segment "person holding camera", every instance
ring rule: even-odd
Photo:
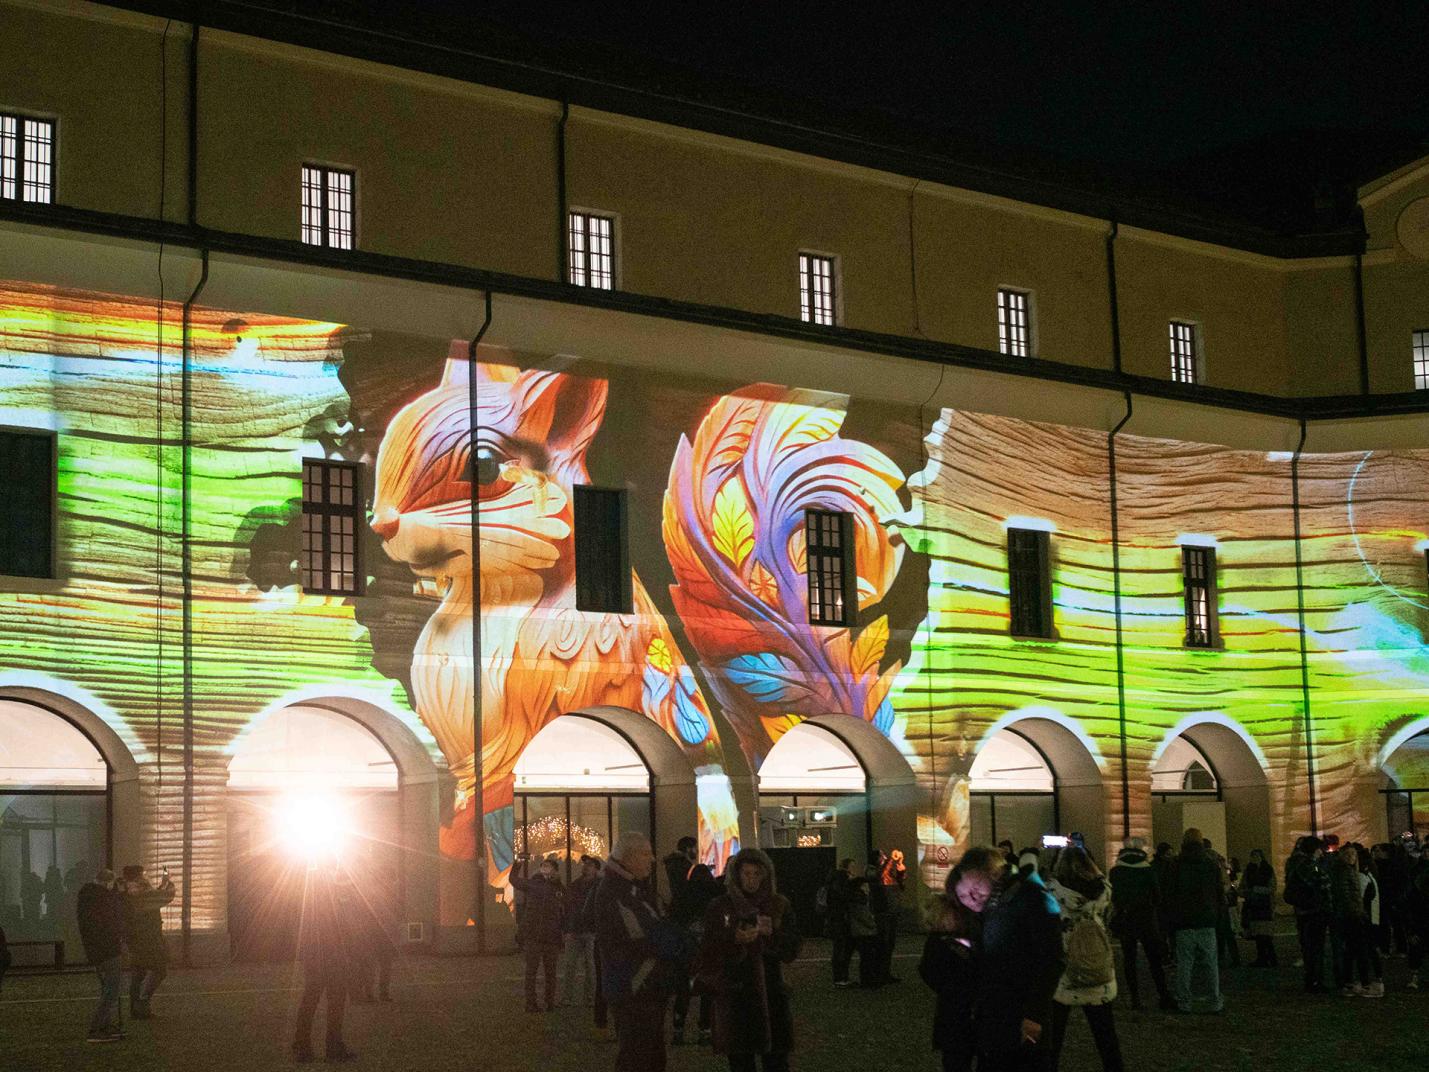
[[[103,869],[78,892],[76,915],[85,956],[97,972],[100,996],[88,1029],[87,1041],[97,1043],[115,1042],[123,1038],[121,1005],[122,963],[126,908],[124,893],[117,887],[113,870]]]
[[[788,992],[783,980],[782,965],[794,961],[802,941],[790,901],[777,893],[773,866],[768,856],[758,849],[744,848],[731,861],[725,873],[726,892],[712,901],[706,910],[702,942],[695,969],[696,984],[713,997],[712,1038],[715,1053],[727,1055],[732,1072],[754,1072],[757,1061],[764,1072],[787,1072],[793,1041],[793,1027]]]
[[[128,865],[123,870],[130,963],[130,1008],[133,1019],[152,1019],[150,1001],[167,974],[167,950],[163,935],[162,909],[173,901],[176,890],[165,869],[157,886],[148,880],[143,865]]]

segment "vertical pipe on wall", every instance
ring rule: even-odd
[[[570,280],[567,195],[566,172],[566,134],[569,115],[569,102],[562,101],[560,118],[557,127],[556,154],[556,178],[558,209],[557,218],[558,282],[566,283]]]
[[[1125,413],[1108,435],[1107,445],[1109,484],[1109,500],[1111,519],[1112,573],[1114,606],[1116,677],[1122,798],[1122,836],[1124,840],[1131,836],[1126,703],[1124,673],[1124,645],[1120,555],[1119,550],[1119,515],[1116,446],[1116,437],[1131,418],[1133,411],[1132,397],[1129,391],[1124,393]]]
[[[1122,361],[1119,322],[1119,307],[1115,250],[1115,242],[1119,232],[1118,223],[1114,217],[1110,222],[1110,229],[1106,236],[1105,243],[1113,369],[1119,375],[1122,371]]]
[[[476,357],[478,345],[490,326],[492,319],[492,293],[488,288],[484,295],[484,320],[467,346],[468,386],[468,457],[470,516],[472,539],[471,559],[473,574],[472,607],[472,663],[474,775],[475,844],[474,849],[476,889],[475,900],[476,947],[478,953],[486,953],[485,913],[487,892],[484,787],[481,617],[482,589],[480,531],[479,483],[477,475],[477,455],[479,439],[479,382]]]
[[[1359,365],[1360,394],[1367,396],[1370,392],[1370,373],[1367,346],[1367,334],[1364,295],[1363,270],[1363,256],[1361,252],[1356,252],[1354,262],[1354,278],[1356,331]]]
[[[201,276],[183,305],[181,347],[181,524],[182,634],[183,798],[181,866],[183,885],[181,897],[181,962],[186,967],[191,964],[194,799],[193,648],[192,615],[191,473],[192,365],[191,315],[193,306],[206,285],[209,273],[209,250],[201,248]],[[189,49],[188,150],[188,217],[191,226],[196,222],[198,118],[197,113],[197,68],[200,27],[195,23],[192,27]]]
[[[1307,652],[1302,543],[1301,508],[1299,489],[1299,465],[1307,433],[1306,419],[1301,416],[1299,440],[1291,461],[1293,535],[1295,560],[1297,616],[1302,698],[1302,715],[1311,834],[1318,834],[1319,826],[1315,774],[1313,734]]]

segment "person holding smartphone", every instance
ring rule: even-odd
[[[793,1024],[788,993],[782,974],[782,965],[795,960],[802,942],[790,900],[777,893],[773,866],[766,853],[747,847],[735,856],[726,870],[726,892],[711,902],[706,910],[702,941],[693,973],[698,987],[713,998],[712,1037],[715,1053],[727,1055],[732,1072],[787,1072],[793,1041]]]

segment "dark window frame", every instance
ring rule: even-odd
[[[573,487],[572,507],[576,597],[576,609],[584,613],[633,614],[633,577],[629,549],[629,512],[627,489],[580,484]],[[616,504],[617,516],[614,532],[591,543],[592,527],[597,523],[591,511],[597,499],[608,496]],[[618,550],[611,567],[610,544],[613,538]],[[613,568],[616,572],[613,577],[606,572]]]
[[[1007,531],[1009,629],[1012,636],[1040,639],[1054,639],[1050,568],[1050,534],[1043,530],[1009,527]]]
[[[299,571],[302,590],[307,594],[353,597],[365,594],[365,577],[362,566],[362,536],[365,526],[365,506],[364,467],[361,463],[326,459],[304,459],[302,474],[301,538],[309,537],[308,522],[310,518],[322,519],[318,527],[321,544],[316,550],[306,547],[299,547]],[[332,484],[328,474],[345,471],[352,473],[352,503],[335,503],[329,501]],[[346,518],[352,522],[352,540],[350,552],[332,546],[332,526],[327,522],[329,518]],[[316,484],[323,489],[322,501],[310,499],[308,474],[311,469],[322,474]],[[351,570],[333,568],[333,555],[349,554],[352,558]],[[330,584],[334,573],[351,576],[350,587]],[[318,558],[315,565],[310,558],[315,552]],[[314,577],[320,583],[311,583]]]
[[[567,234],[568,282],[575,286],[611,291],[617,289],[618,269],[617,246],[618,222],[616,216],[611,213],[572,208],[567,212]],[[608,234],[600,235],[592,225],[598,222],[608,228]],[[593,242],[608,243],[608,251],[593,250]],[[599,262],[603,258],[609,262],[602,267]]]
[[[855,548],[852,515],[847,512],[805,509],[805,529],[808,619],[811,625],[850,627],[856,623],[857,604]],[[825,523],[834,519],[834,528]],[[829,603],[833,603],[833,609],[825,610]]]
[[[1205,649],[1220,647],[1216,550],[1214,547],[1188,544],[1181,546],[1185,633],[1184,640],[1185,647]],[[1204,607],[1198,607],[1199,598],[1204,600]]]
[[[15,124],[14,193],[7,196],[4,190],[3,161],[0,161],[0,200],[36,205],[49,205],[55,203],[57,190],[57,165],[58,121],[53,117],[9,110],[0,110],[0,121],[9,120]],[[25,195],[26,134],[25,123],[44,124],[47,128],[48,160],[41,162],[48,167],[48,181],[41,187],[47,196],[42,200],[26,200]]]
[[[1411,337],[1411,343],[1412,365],[1415,389],[1420,391],[1429,390],[1429,328],[1417,328],[1412,330]]]
[[[1172,319],[1168,324],[1171,370],[1171,379],[1175,382],[1198,386],[1202,379],[1201,356],[1202,345],[1199,324],[1193,321]]]
[[[300,238],[305,244],[333,250],[350,251],[356,248],[358,233],[358,177],[355,168],[304,161],[300,171]],[[349,183],[348,228],[334,227],[334,216],[343,211],[330,203],[332,179],[337,176],[345,177]],[[310,208],[316,209],[316,241],[308,236],[312,226],[306,217]],[[318,203],[312,207],[307,200],[307,192],[311,186],[318,191]],[[318,180],[314,185],[309,182],[309,171],[315,172]]]
[[[52,431],[0,426],[0,457],[5,458],[7,473],[12,478],[8,491],[9,503],[4,524],[0,528],[0,537],[0,576],[43,580],[56,578],[56,537],[58,529],[58,451],[57,436]],[[15,470],[19,462],[11,452],[19,441],[28,441],[31,445],[44,444],[46,457],[43,493],[31,496],[33,503],[21,502],[24,482],[15,478]],[[26,513],[41,513],[39,504],[43,498],[43,539],[36,539],[32,532],[22,531],[18,524],[13,532],[7,530]],[[12,539],[13,546],[39,552],[38,561],[33,565],[11,561],[13,547],[8,545]]]
[[[1012,287],[1000,287],[997,292],[998,345],[1000,353],[1010,356],[1026,358],[1034,357],[1033,296],[1030,290]]]
[[[841,296],[839,273],[839,259],[836,255],[816,252],[811,250],[801,250],[798,255],[800,294],[800,318],[803,322],[825,327],[839,326],[840,321],[839,304]],[[821,280],[827,280],[827,290],[825,294],[816,284]],[[818,268],[827,268],[826,272],[815,271]]]

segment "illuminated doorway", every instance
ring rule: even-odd
[[[765,848],[834,847],[837,859],[852,858],[862,866],[873,838],[867,771],[852,747],[825,724],[807,721],[790,728],[775,743],[759,768],[759,845]]]
[[[72,722],[42,705],[0,698],[0,921],[10,942],[64,942],[68,959],[82,960],[75,918],[75,905],[79,887],[99,869],[110,865],[111,769],[94,741]]]
[[[404,899],[399,769],[391,753],[371,730],[339,709],[315,702],[284,707],[261,721],[241,739],[228,767],[229,893],[228,922],[232,956],[241,961],[285,961],[296,953],[304,881],[309,867],[340,862],[394,939]]]
[[[990,738],[978,752],[970,772],[971,844],[994,845],[1003,840],[1011,841],[1015,851],[1039,845],[1043,835],[1067,832],[1062,830],[1056,776],[1048,760],[1032,741],[1014,729],[1008,727]]]
[[[626,735],[603,720],[570,713],[557,718],[542,729],[525,748],[515,766],[515,851],[518,860],[523,856],[539,860],[553,855],[560,863],[562,881],[567,883],[578,874],[582,854],[606,859],[620,832],[633,829],[646,834],[657,848],[651,770],[640,752]]]
[[[1195,826],[1212,842],[1215,851],[1245,864],[1250,851],[1258,848],[1271,858],[1275,848],[1271,840],[1270,795],[1265,759],[1246,732],[1226,716],[1214,713],[1190,717],[1172,729],[1154,754],[1151,769],[1152,841],[1179,846],[1184,830]]]

